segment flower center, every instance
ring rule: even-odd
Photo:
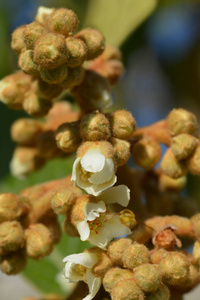
[[[112,213],[107,210],[106,212],[99,214],[101,215],[94,220],[92,221],[87,221],[88,225],[89,225],[90,231],[91,231],[98,235],[99,233],[100,228],[102,225],[103,224],[109,220],[113,217],[114,213]]]

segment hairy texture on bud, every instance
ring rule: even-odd
[[[26,25],[23,25],[19,27],[13,31],[12,35],[11,48],[17,52],[18,53],[19,53],[24,49],[26,48],[26,45],[23,38],[24,29],[26,28]]]
[[[26,118],[22,118],[17,120],[12,124],[11,129],[11,137],[13,141],[22,145],[34,145],[36,142],[38,136],[41,132],[42,131],[42,127],[41,123],[35,120]]]
[[[75,37],[80,39],[83,40],[88,48],[87,59],[90,60],[95,58],[101,54],[104,51],[105,47],[105,39],[101,32],[91,28],[86,28],[88,29],[84,29],[77,33]]]
[[[66,42],[68,51],[68,55],[67,66],[71,67],[71,68],[79,66],[83,64],[87,57],[87,54],[88,50],[86,44],[80,39],[70,37],[66,39]]]
[[[52,102],[42,98],[38,97],[38,95],[33,91],[31,91],[27,93],[23,103],[23,107],[26,112],[33,117],[37,117],[37,118],[45,116],[48,112],[52,106]]]
[[[161,283],[159,287],[156,292],[146,295],[146,296],[145,300],[169,300],[170,298],[170,292],[167,286],[162,283]]]
[[[86,114],[81,120],[80,125],[80,132],[82,139],[90,141],[105,140],[110,137],[110,125],[108,120],[105,115],[97,112],[97,113]]]
[[[192,134],[197,128],[198,126],[196,116],[192,113],[184,109],[180,108],[178,109],[173,109],[170,113],[167,118],[167,123],[168,129],[171,135],[173,136],[178,135],[184,133]]]
[[[47,18],[47,22],[49,30],[63,35],[66,37],[72,35],[77,28],[78,26],[78,18],[76,14],[71,10],[63,8],[59,8],[61,9],[55,9]]]
[[[198,240],[200,241],[200,213],[199,213],[195,215],[191,218],[192,225],[194,232],[195,235]]]
[[[52,85],[53,84],[58,84],[62,82],[67,78],[68,74],[68,69],[66,65],[67,64],[65,64],[53,69],[49,69],[51,70],[45,69],[41,69],[40,72],[41,78],[46,82]]]
[[[91,272],[97,277],[104,277],[105,273],[112,267],[113,263],[109,257],[104,251],[101,251],[97,254],[99,254],[99,259],[97,263],[92,267]],[[89,252],[91,251],[89,250],[88,250]]]
[[[38,79],[37,84],[37,93],[39,97],[45,99],[50,100],[55,98],[59,96],[61,93],[63,89],[61,86],[54,84],[49,84],[41,79]]]
[[[195,175],[200,175],[200,145],[198,145],[192,154],[186,161],[187,167],[188,167],[190,172]]]
[[[35,63],[33,59],[33,50],[28,50],[24,51],[20,54],[18,63],[20,68],[27,74],[32,75],[38,75],[39,73],[39,69],[38,64]]]
[[[65,123],[58,127],[58,128],[55,133],[55,137],[58,148],[67,153],[70,153],[76,151],[81,142],[81,141],[79,133],[79,126],[78,122],[72,122],[70,123]]]
[[[161,157],[161,148],[158,142],[148,137],[145,137],[140,140],[132,145],[131,150],[132,155],[135,162],[135,163],[144,168],[148,170],[153,168],[160,159]]]
[[[103,286],[105,290],[109,293],[111,293],[113,287],[116,282],[120,279],[133,278],[133,273],[132,271],[123,269],[116,267],[113,268],[109,269],[105,275],[103,279]]]
[[[35,43],[40,36],[46,33],[47,33],[47,29],[41,24],[35,21],[25,26],[25,29],[23,33],[24,41],[26,45],[27,49],[34,49],[34,47]]]
[[[109,244],[108,249],[108,254],[113,262],[117,265],[121,266],[123,265],[122,261],[122,257],[125,250],[128,247],[132,244],[132,240],[126,238],[123,238],[115,240]]]
[[[183,254],[179,252],[171,251],[166,254],[161,261],[159,266],[163,277],[163,281],[170,285],[177,286],[183,285],[187,279],[189,272],[189,268],[190,262],[188,257]]]
[[[77,157],[83,157],[86,153],[88,151],[91,149],[96,148],[98,148],[103,155],[107,158],[112,158],[113,156],[113,149],[112,144],[106,141],[100,141],[92,142],[88,141],[83,143],[82,143],[80,147],[78,148],[77,153]]]
[[[183,176],[186,175],[187,171],[187,168],[184,162],[178,161],[174,155],[171,149],[172,148],[168,148],[164,155],[162,160],[160,166],[163,172],[170,177],[174,178],[175,179]]]
[[[129,159],[131,154],[130,151],[130,143],[127,141],[115,138],[111,138],[110,141],[113,147],[114,153],[114,159],[116,166],[121,166],[125,164],[128,160]]]
[[[85,71],[83,67],[79,66],[79,67],[72,68],[68,68],[68,75],[65,79],[60,85],[64,88],[67,89],[72,88],[77,85],[81,84],[84,78]]]
[[[38,22],[46,25],[46,20],[47,16],[51,14],[54,10],[53,8],[49,8],[41,6],[40,6],[37,11],[37,13],[35,19]]]
[[[177,159],[180,160],[186,159],[187,157],[191,155],[197,145],[198,141],[196,138],[191,135],[187,134],[181,134],[172,138],[172,142],[171,147],[172,151]]]
[[[42,133],[41,133],[38,138],[37,145],[37,149],[40,156],[45,159],[49,159],[54,158],[58,156],[63,153],[57,148],[56,142],[54,136],[54,131],[47,131]]]
[[[136,123],[134,119],[131,114],[128,111],[124,110],[119,110],[114,112],[110,115],[110,117],[111,131],[114,137],[121,139],[129,139],[133,133],[135,129],[136,125]]]
[[[48,33],[44,34],[36,41],[34,49],[34,61],[42,67],[40,68],[47,69],[53,69],[63,64],[67,61],[67,49],[65,40],[64,36],[57,34],[51,33]]]
[[[7,253],[18,250],[24,246],[24,232],[22,227],[19,222],[15,221],[8,221],[1,224],[0,225],[0,249],[3,253]]]
[[[162,173],[159,177],[159,189],[163,191],[170,190],[178,191],[184,189],[185,186],[187,182],[187,180],[186,176],[183,176],[176,179],[170,177],[165,174]]]
[[[119,279],[114,285],[112,290],[111,295],[112,300],[144,300],[145,298],[145,297],[142,291],[138,286],[134,280],[133,278],[128,278],[126,279]]]
[[[70,210],[72,206],[75,202],[76,197],[77,197],[75,193],[74,193],[72,189],[59,189],[61,190],[54,191],[52,195],[52,199],[51,204],[52,208],[56,214],[60,215],[61,214],[65,214]]]
[[[149,251],[147,247],[146,247],[142,244],[137,243],[133,243],[133,244],[127,247],[123,253],[122,259],[123,265],[126,268],[134,269],[136,267],[142,264],[149,263],[150,259]]]
[[[11,221],[17,219],[24,213],[28,210],[20,199],[20,197],[14,194],[10,193],[3,193],[5,194],[0,194],[0,223],[7,221]]]
[[[147,292],[155,292],[158,288],[161,283],[161,274],[159,270],[159,266],[157,265],[147,264],[143,264],[134,269],[134,273],[133,273],[135,281],[142,290],[142,291]]]
[[[168,253],[167,250],[166,250],[162,248],[154,250],[153,250],[151,254],[151,258],[150,259],[152,264],[159,264],[163,257]]]
[[[32,225],[25,231],[26,245],[26,253],[28,257],[35,259],[41,259],[45,256],[49,255],[53,248],[53,242],[51,234],[48,228],[42,224],[37,223]]]
[[[1,257],[0,260],[0,270],[4,273],[8,275],[15,275],[21,272],[25,269],[27,262],[27,260],[23,251],[19,251],[12,253],[4,257]]]

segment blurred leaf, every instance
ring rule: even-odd
[[[94,0],[90,0],[84,26],[90,26],[100,30],[105,36],[107,44],[119,47],[131,33],[133,31],[150,15],[156,6],[158,0]]]
[[[4,12],[0,6],[0,67],[0,78],[1,78],[7,74],[10,70],[8,52],[9,54],[9,42],[8,35],[9,33],[7,20],[6,20]]]

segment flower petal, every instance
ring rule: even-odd
[[[100,213],[104,212],[106,211],[106,207],[104,202],[102,201],[97,202],[99,203],[87,203],[84,209],[84,213],[86,218],[86,220],[91,221],[92,221],[98,217],[99,217]]]
[[[115,184],[117,180],[117,178],[114,173],[112,177],[110,180],[111,181],[106,182],[102,184],[96,185],[95,184],[88,186],[90,187],[85,188],[86,192],[95,196],[99,196],[101,193],[101,192],[107,189]]]
[[[78,157],[74,162],[73,166],[72,173],[71,181],[76,181],[77,177],[76,175],[78,170],[77,171],[78,166],[80,163],[80,158]],[[80,169],[80,166],[79,167]]]
[[[86,171],[94,173],[99,172],[104,168],[105,161],[105,157],[100,151],[98,148],[93,148],[86,152],[86,154],[82,157],[81,161],[81,165]]]
[[[94,253],[80,253],[78,254],[73,254],[68,256],[63,259],[63,262],[74,262],[72,263],[80,264],[88,268],[92,268],[94,264],[96,264],[98,260],[98,254]]]
[[[87,240],[90,234],[90,230],[88,224],[86,220],[80,222],[79,223],[78,221],[76,226],[78,231],[78,232],[80,236],[80,239],[83,241]]]
[[[128,205],[130,198],[130,191],[128,187],[124,185],[120,185],[111,188],[101,193],[98,197],[99,200],[103,200],[106,204],[110,204],[117,203],[125,207]]]
[[[112,178],[114,171],[114,166],[113,159],[111,158],[109,158],[105,160],[105,163],[103,168],[100,172],[96,172],[96,173],[91,175],[88,179],[90,182],[97,185],[102,184],[108,181]]]
[[[95,277],[90,270],[87,270],[86,273],[86,278],[89,289],[89,294],[84,298],[81,300],[89,300],[93,299],[99,290],[101,286],[102,280],[100,277]]]

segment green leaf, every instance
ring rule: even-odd
[[[104,35],[106,39],[106,43],[115,46],[119,47],[131,33],[133,31],[150,15],[156,6],[158,0],[94,0],[90,0],[84,26],[90,26],[100,30]]]

